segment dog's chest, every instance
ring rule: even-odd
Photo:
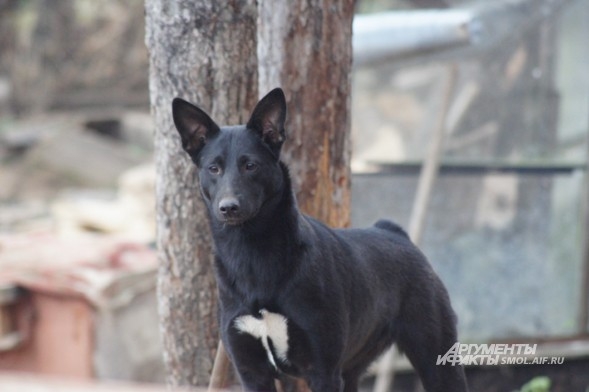
[[[234,319],[233,326],[239,334],[247,334],[258,340],[265,350],[267,354],[268,360],[274,368],[278,370],[281,363],[288,364],[289,339],[288,328],[288,320],[285,316],[262,309],[257,315],[243,315]]]

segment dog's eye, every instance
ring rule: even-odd
[[[208,168],[209,173],[215,175],[219,174],[220,173],[220,169],[219,166],[215,165],[209,165]]]
[[[250,162],[249,162],[245,164],[245,170],[251,172],[256,171],[258,167],[256,163]]]

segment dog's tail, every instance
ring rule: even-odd
[[[380,219],[373,225],[377,228],[389,231],[403,236],[407,238],[409,238],[409,237],[405,230],[399,225],[389,220]]]

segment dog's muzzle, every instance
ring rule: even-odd
[[[219,201],[217,209],[216,214],[219,220],[228,224],[233,225],[237,225],[244,222],[244,218],[243,209],[241,208],[239,200],[235,197],[231,196],[229,197],[224,197]]]

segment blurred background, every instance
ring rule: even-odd
[[[521,342],[537,344],[542,354],[566,357],[564,365],[469,367],[468,372],[473,391],[511,391],[540,376],[549,377],[553,391],[585,391],[589,386],[589,240],[589,198],[587,173],[589,122],[589,2],[582,0],[479,0],[359,0],[354,25],[354,61],[352,107],[352,226],[366,226],[385,216],[408,226],[422,166],[435,150],[436,135],[445,135],[437,150],[438,175],[432,190],[420,244],[448,287],[458,318],[462,343]],[[144,42],[143,0],[0,0],[0,371],[22,371],[87,379],[164,382],[155,295],[154,210],[153,127],[149,112],[148,57]],[[414,375],[405,361],[396,362],[395,391],[414,391]]]

